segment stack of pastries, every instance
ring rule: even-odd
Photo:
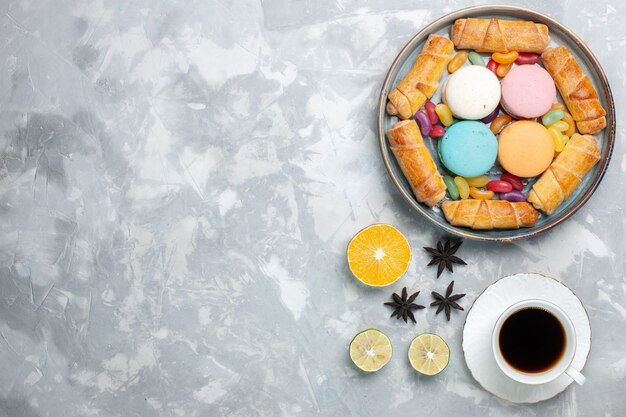
[[[440,206],[445,217],[452,225],[477,229],[514,229],[534,226],[541,212],[550,216],[576,189],[584,177],[602,157],[594,135],[606,127],[606,112],[591,81],[583,72],[576,59],[565,46],[548,47],[550,39],[548,26],[529,21],[467,18],[454,21],[449,38],[434,34],[430,35],[412,67],[388,95],[387,113],[400,119],[386,132],[390,147],[417,200],[431,207]],[[446,168],[443,176],[424,142],[425,135],[437,140],[439,162]],[[450,72],[441,89],[442,103],[436,105],[429,101],[438,90],[446,68]],[[487,65],[480,53],[492,53]],[[557,88],[564,103],[557,103]],[[502,173],[501,178],[488,180],[492,176]],[[468,57],[473,65],[465,65]]]

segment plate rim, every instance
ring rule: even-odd
[[[573,216],[592,196],[600,184],[608,168],[614,150],[616,126],[614,100],[607,77],[599,61],[582,39],[559,21],[543,13],[521,6],[502,4],[486,4],[462,8],[443,15],[425,26],[414,35],[402,48],[394,59],[386,74],[380,90],[377,111],[377,129],[379,148],[387,173],[393,184],[404,200],[424,218],[434,225],[448,233],[462,238],[480,241],[511,242],[531,238],[553,228]],[[601,88],[607,98],[607,144],[606,157],[602,158],[600,167],[590,187],[573,205],[570,209],[558,217],[535,229],[512,229],[508,235],[498,236],[485,235],[471,229],[457,227],[432,217],[426,212],[431,208],[426,208],[420,203],[400,184],[400,180],[393,171],[391,156],[387,146],[384,128],[386,100],[391,86],[391,74],[398,71],[400,57],[403,58],[408,49],[432,32],[432,29],[443,21],[454,20],[479,14],[500,13],[517,13],[525,15],[534,20],[557,28],[572,40],[591,64],[599,79]]]
[[[496,394],[484,387],[482,383],[478,380],[469,366],[467,360],[464,344],[464,335],[468,317],[476,302],[487,290],[504,279],[510,278],[522,275],[536,275],[553,281],[569,290],[579,301],[587,317],[587,321],[589,326],[589,349],[586,353],[584,363],[580,371],[583,371],[588,361],[593,345],[593,329],[591,325],[591,319],[585,306],[576,293],[568,285],[556,278],[542,273],[541,272],[520,272],[500,277],[483,289],[479,295],[475,298],[467,312],[463,324],[462,333],[461,348],[465,364],[470,374],[476,383],[485,391],[498,398],[513,404],[534,404],[554,398],[560,395],[568,389],[574,382],[573,381],[562,389],[550,397],[535,401],[514,401]]]

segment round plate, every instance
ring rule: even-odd
[[[492,335],[497,319],[510,306],[520,301],[528,299],[541,299],[549,301],[557,305],[570,317],[575,328],[577,342],[575,355],[572,362],[574,369],[583,370],[591,345],[591,330],[588,315],[581,302],[571,290],[557,280],[542,275],[529,273],[515,275],[503,278],[488,287],[475,301],[467,315],[463,331],[463,340],[462,344],[466,363],[472,375],[484,389],[501,398],[516,403],[533,403],[551,398],[565,390],[573,381],[570,377],[564,374],[549,383],[537,385],[528,385],[517,382],[505,375],[497,365],[492,349]]]
[[[492,241],[510,241],[527,238],[536,235],[557,225],[573,215],[591,196],[601,181],[610,161],[615,139],[615,129],[614,104],[607,78],[597,59],[580,38],[562,24],[548,16],[522,7],[507,5],[482,5],[459,10],[448,14],[428,25],[415,35],[399,53],[388,72],[382,87],[378,105],[378,136],[381,153],[388,173],[392,181],[405,200],[424,217],[445,231],[463,238]],[[399,82],[411,67],[429,35],[435,33],[449,37],[450,28],[456,19],[468,17],[481,18],[499,17],[497,18],[528,20],[545,24],[549,27],[551,40],[550,46],[565,45],[576,58],[582,69],[592,82],[598,93],[601,104],[606,110],[607,127],[595,136],[601,148],[601,159],[584,178],[572,195],[549,217],[542,213],[534,227],[514,230],[491,230],[479,231],[449,225],[438,206],[431,208],[417,202],[404,176],[391,153],[385,134],[398,119],[387,115],[385,110],[388,94]],[[435,140],[425,136],[425,143],[432,155],[437,155]],[[500,174],[501,170],[497,165],[487,174],[492,178]],[[440,102],[440,90],[430,99],[434,102]],[[438,158],[434,157],[440,172],[445,172]],[[445,70],[441,84],[448,74]],[[526,186],[525,192],[531,187],[532,183]]]

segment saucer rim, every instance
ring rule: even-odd
[[[501,396],[486,388],[476,376],[470,366],[468,365],[465,348],[463,343],[464,339],[465,328],[469,314],[473,308],[477,300],[492,286],[504,279],[524,275],[536,275],[553,280],[554,281],[566,288],[578,299],[587,317],[589,328],[589,349],[584,357],[584,363],[579,371],[582,372],[587,364],[588,358],[591,351],[593,340],[593,331],[588,311],[578,296],[572,289],[562,282],[555,278],[538,272],[521,272],[515,274],[504,276],[499,278],[483,289],[474,300],[467,313],[463,324],[463,330],[461,347],[463,352],[463,357],[466,366],[473,378],[483,390],[500,399],[513,404],[533,404],[551,399],[557,397],[567,390],[574,382],[573,380],[561,390],[557,392],[552,396],[535,401],[515,401]]]

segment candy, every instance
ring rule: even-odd
[[[565,108],[564,104],[560,103],[555,103],[551,105],[550,111],[555,110],[564,110]]]
[[[490,59],[486,66],[487,68],[495,74],[497,75],[496,70],[499,64],[492,59]]]
[[[460,51],[452,58],[448,64],[448,71],[449,73],[453,73],[459,69],[466,61],[468,57],[468,53],[464,51]]]
[[[564,117],[564,112],[561,110],[552,110],[542,116],[542,123],[544,126],[548,126],[560,120]]]
[[[434,125],[433,127],[432,125],[430,132],[430,136],[431,138],[436,139],[442,137],[445,133],[445,129],[440,125]]]
[[[451,199],[455,200],[459,199],[459,191],[456,184],[454,180],[451,176],[447,175],[446,174],[443,178],[445,184]]]
[[[469,193],[472,198],[482,200],[488,200],[492,199],[495,195],[493,191],[487,190],[481,190],[475,187],[470,187]]]
[[[477,65],[485,67],[485,63],[483,57],[477,53],[473,51],[471,51],[468,55],[468,57],[470,61],[473,65]]]
[[[539,60],[539,56],[536,54],[529,53],[525,53],[521,52],[518,57],[515,61],[516,64],[521,65],[529,65],[536,64]]]
[[[571,137],[575,132],[576,128],[574,121],[570,113],[565,112],[562,120],[567,123],[569,127],[564,133],[566,135]]]
[[[511,122],[512,120],[511,116],[507,115],[501,115],[499,116],[498,116],[492,121],[490,125],[490,129],[494,135],[497,135],[504,127],[505,126]]]
[[[417,111],[415,114],[415,119],[418,123],[420,127],[421,134],[426,137],[430,132],[431,128],[431,124],[429,119],[427,115],[422,111]]]
[[[439,119],[435,111],[435,105],[432,101],[428,100],[424,105],[426,113],[428,117],[431,124],[434,125],[438,123]]]
[[[501,180],[507,182],[511,184],[513,189],[516,190],[521,191],[523,188],[523,184],[520,178],[512,174],[508,173],[504,172],[506,173],[501,174]]]
[[[470,190],[466,180],[462,177],[458,176],[454,178],[454,182],[456,185],[461,199],[466,199],[468,198],[470,194],[469,195]]]
[[[512,184],[506,181],[500,180],[491,180],[487,185],[488,190],[495,192],[501,193],[510,192],[513,188]]]
[[[496,62],[500,64],[512,64],[519,56],[518,52],[516,51],[511,51],[507,53],[504,53],[496,52],[492,54],[492,59]]]
[[[484,187],[489,181],[487,176],[483,175],[479,176],[470,178],[465,178],[465,179],[469,186],[476,187],[481,188],[479,187]]]
[[[452,124],[453,120],[452,113],[449,107],[445,104],[439,104],[435,106],[435,111],[441,122],[444,126],[448,126]]]
[[[509,72],[511,70],[512,64],[499,64],[496,70],[496,75],[501,78],[505,77]]]
[[[569,130],[569,124],[562,120],[560,120],[550,125],[550,127],[554,127],[557,130],[561,132],[564,132]]]
[[[526,196],[521,192],[517,190],[513,190],[505,193],[501,193],[498,197],[502,200],[506,200],[512,202],[522,202],[526,201]]]
[[[498,115],[500,110],[499,105],[492,113],[485,117],[481,119],[482,122],[486,124],[488,124],[492,122]]]
[[[555,128],[551,126],[547,129],[554,143],[555,151],[555,152],[559,153],[562,152],[565,146],[565,140],[562,134]]]

